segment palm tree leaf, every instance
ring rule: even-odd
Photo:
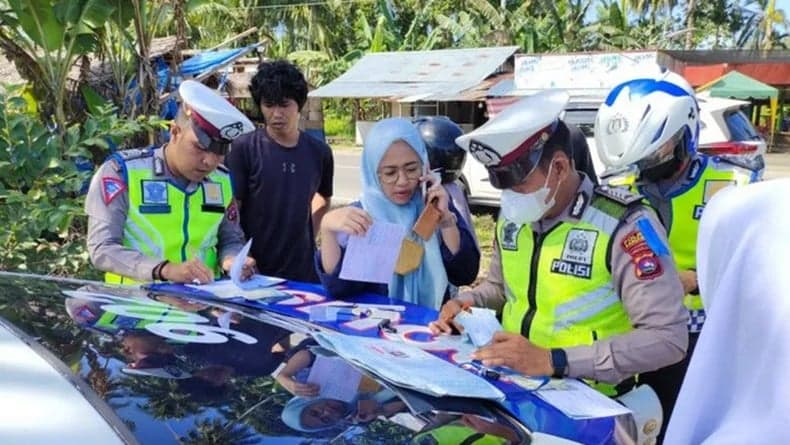
[[[504,23],[505,20],[502,13],[498,10],[486,0],[467,0],[474,10],[478,13],[493,27],[501,27]]]

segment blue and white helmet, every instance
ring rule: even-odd
[[[597,114],[595,122],[595,139],[599,157],[606,168],[605,175],[635,167],[642,171],[673,159],[678,153],[676,149],[681,148],[680,155],[691,155],[696,151],[699,135],[699,107],[693,90],[687,81],[676,73],[665,70],[655,75],[637,78],[621,83],[612,89]]]

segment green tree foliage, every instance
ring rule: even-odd
[[[47,127],[31,109],[31,99],[25,96],[21,88],[17,87],[0,94],[0,224],[5,228],[0,235],[0,269],[14,269],[48,274],[67,275],[89,274],[87,253],[85,247],[86,220],[82,211],[84,199],[82,193],[91,173],[78,170],[77,164],[100,162],[107,154],[111,143],[122,146],[126,139],[138,133],[161,127],[160,120],[143,117],[137,120],[119,119],[112,108],[102,106],[96,115],[90,115],[84,123],[69,125],[60,136]]]
[[[96,50],[106,22],[117,16],[112,13],[119,9],[124,9],[122,0],[8,0],[0,2],[0,46],[22,69],[33,86],[33,90],[40,102],[45,105],[44,110],[52,113],[59,132],[63,135],[67,122],[67,91],[70,71],[80,57]]]

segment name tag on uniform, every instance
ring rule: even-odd
[[[142,204],[139,208],[141,213],[169,213],[171,209],[170,210],[168,195],[168,186],[166,181],[162,180],[141,180],[142,198]]]
[[[202,185],[204,199],[202,209],[207,212],[224,213],[225,211],[223,191],[220,183],[210,182],[203,182]]]
[[[594,249],[597,240],[598,232],[591,230],[577,229],[573,229],[568,232],[560,259],[554,259],[551,266],[551,272],[566,275],[587,279],[591,277]]]
[[[204,196],[204,204],[213,206],[215,205],[224,206],[223,192],[221,184],[212,182],[205,182],[202,184]]]

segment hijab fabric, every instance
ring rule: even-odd
[[[407,118],[389,118],[380,121],[373,126],[367,135],[362,155],[362,193],[361,200],[362,206],[374,219],[402,225],[410,231],[424,207],[423,197],[419,187],[408,204],[400,205],[392,202],[383,192],[377,172],[382,159],[391,145],[400,140],[409,145],[417,154],[423,165],[428,166],[428,155],[423,141],[417,129]],[[429,240],[424,242],[424,257],[418,269],[404,276],[394,273],[388,287],[389,297],[436,309],[440,307],[448,284],[448,280],[441,253],[438,236],[434,233]]]
[[[790,179],[780,179],[739,187],[728,187],[717,194],[706,207],[700,223],[697,259],[699,285],[707,316],[670,422],[664,443],[676,445],[721,444],[771,444],[786,443],[790,430],[790,381],[787,376],[790,365],[790,274],[787,269],[787,258],[790,251],[790,208],[786,197],[790,195]]]

